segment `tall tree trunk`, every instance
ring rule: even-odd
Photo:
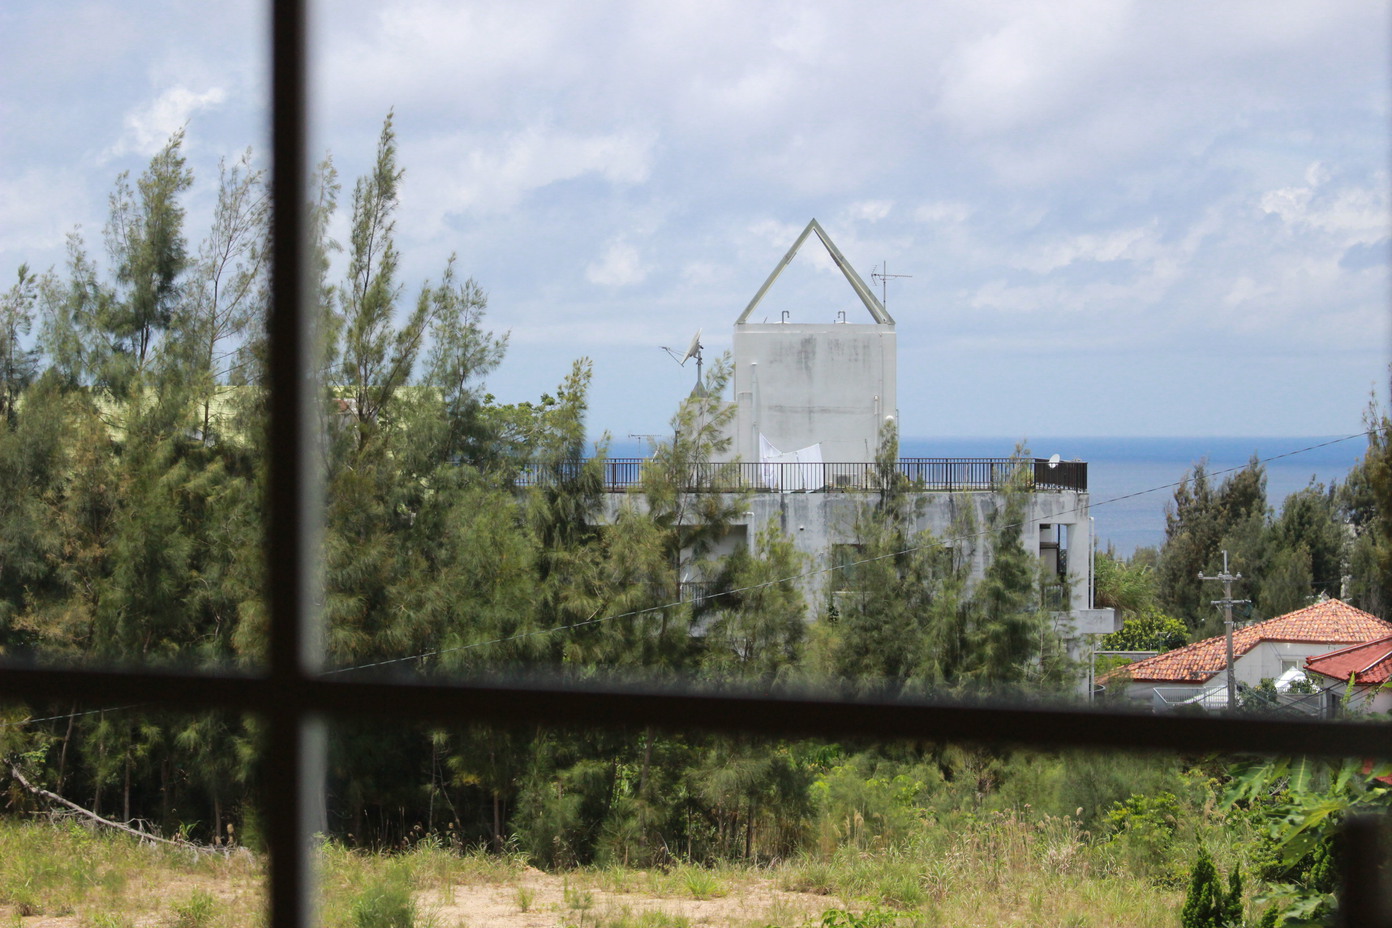
[[[60,752],[56,789],[59,794],[63,794],[63,789],[65,777],[65,770],[66,756],[73,732],[77,710],[77,703],[74,702],[70,711],[67,727]]]
[[[744,855],[745,860],[750,861],[752,854],[752,847],[754,828],[754,819],[756,807],[755,800],[751,795],[748,802]]]
[[[497,790],[492,790],[492,797],[493,824],[492,824],[493,836],[493,846],[496,853],[501,853],[503,849],[502,831],[501,798]]]

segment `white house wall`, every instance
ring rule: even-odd
[[[1234,663],[1234,676],[1238,684],[1255,687],[1265,679],[1276,680],[1288,666],[1305,667],[1305,658],[1328,653],[1333,650],[1346,646],[1346,643],[1328,642],[1293,642],[1264,640],[1244,654],[1238,656]],[[1129,698],[1150,704],[1155,689],[1176,690],[1188,687],[1208,690],[1226,687],[1226,670],[1222,670],[1205,682],[1183,684],[1143,681],[1130,683],[1127,691]]]

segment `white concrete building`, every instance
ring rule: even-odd
[[[856,518],[878,485],[877,456],[885,423],[898,423],[896,324],[818,224],[812,220],[733,325],[733,399],[736,411],[730,433],[734,480],[750,492],[743,517],[719,547],[727,553],[747,544],[766,526],[775,525],[817,566],[854,555]],[[951,539],[964,511],[983,529],[993,511],[1005,502],[1000,490],[1012,479],[1028,486],[1023,543],[1057,579],[1057,621],[1075,657],[1086,655],[1086,635],[1115,631],[1114,610],[1092,608],[1093,535],[1089,516],[1085,463],[1003,457],[994,459],[908,459],[895,465],[916,493],[917,530],[927,530],[971,556],[974,576],[981,577],[988,563],[990,548],[978,539]],[[810,323],[748,321],[764,296],[803,245],[815,234],[867,311],[868,320],[839,319]],[[809,621],[822,613],[838,593],[841,571],[813,573],[804,582]]]

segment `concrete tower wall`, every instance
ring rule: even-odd
[[[820,443],[824,462],[874,462],[881,426],[889,415],[898,420],[896,388],[896,336],[893,324],[736,324],[733,339],[735,401],[737,409],[733,450],[744,461],[760,460],[759,434],[785,453]]]

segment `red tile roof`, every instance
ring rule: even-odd
[[[1347,681],[1352,674],[1356,684],[1382,684],[1392,678],[1392,635],[1373,641],[1348,647],[1328,653],[1307,658],[1306,668],[1341,681]]]
[[[1233,635],[1234,659],[1238,659],[1262,641],[1308,642],[1335,645],[1365,643],[1392,635],[1392,625],[1336,599],[1330,599],[1287,614],[1235,630]],[[1225,636],[1217,636],[1118,668],[1117,674],[1138,682],[1173,683],[1203,683],[1226,668]]]

